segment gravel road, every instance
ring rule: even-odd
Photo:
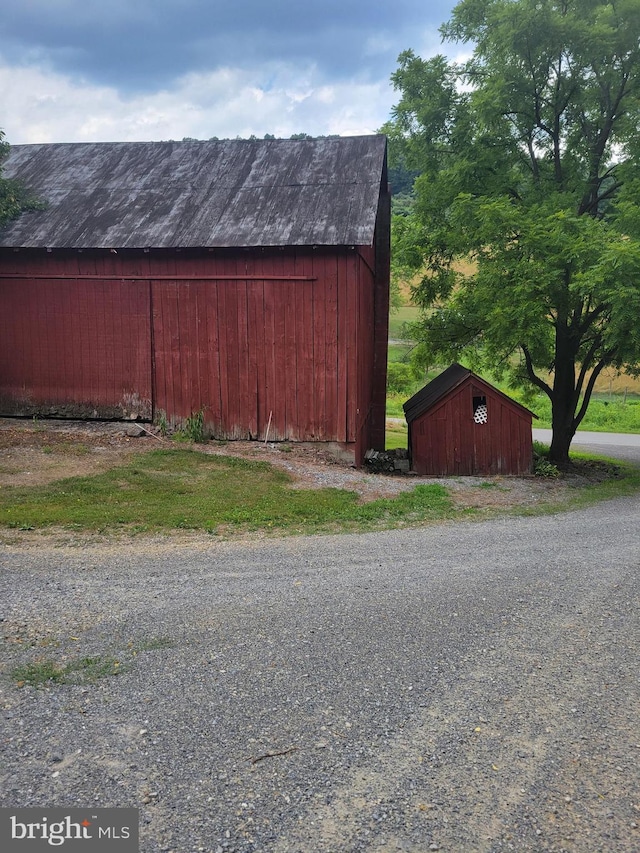
[[[3,671],[0,678],[3,727],[2,806],[139,806],[141,851],[259,851],[327,853],[354,851],[636,851],[640,849],[639,610],[640,572],[639,497],[555,516],[443,525],[380,534],[236,542],[146,543],[144,547],[6,548],[1,552]],[[8,673],[16,664],[49,657],[61,663],[97,656],[117,658],[120,675],[44,687],[18,686]]]

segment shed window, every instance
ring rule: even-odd
[[[488,413],[486,400],[486,396],[473,396],[473,419],[476,424],[486,424],[488,420]]]

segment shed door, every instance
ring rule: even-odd
[[[90,280],[2,279],[0,283],[0,415],[34,415],[87,418],[135,418],[150,420],[153,414],[152,408],[150,300],[148,283]]]

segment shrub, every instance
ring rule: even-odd
[[[387,372],[387,389],[390,394],[401,394],[412,395],[416,382],[414,374],[410,365],[403,362],[389,362]]]

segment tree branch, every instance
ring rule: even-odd
[[[552,400],[552,390],[543,380],[539,378],[535,372],[531,355],[526,345],[520,344],[520,348],[524,354],[527,374],[531,382],[542,391]]]
[[[583,397],[583,401],[579,410],[573,420],[573,425],[575,431],[583,419],[586,413],[596,381],[601,372],[608,364],[614,353],[610,351],[605,354],[603,358],[595,367],[590,377]]]

